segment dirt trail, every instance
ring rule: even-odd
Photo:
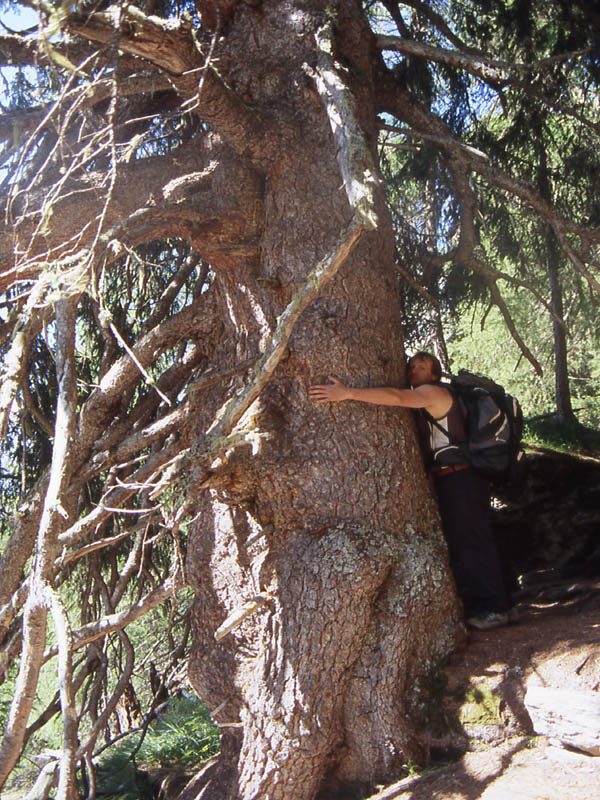
[[[445,672],[447,683],[442,702],[447,720],[455,727],[454,744],[469,748],[463,757],[451,764],[405,779],[374,794],[369,800],[600,800],[600,758],[569,750],[535,733],[523,701],[527,679],[534,673],[548,686],[599,691],[600,687],[600,582],[589,582],[562,586],[563,600],[521,603],[519,624],[488,632],[470,632],[464,647],[454,654]],[[450,740],[446,737],[445,746],[450,750]],[[439,749],[440,741],[432,743]]]

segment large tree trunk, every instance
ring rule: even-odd
[[[406,759],[420,757],[425,677],[450,647],[460,620],[435,506],[423,472],[409,412],[348,403],[327,408],[308,401],[307,387],[332,373],[356,385],[404,384],[404,362],[390,220],[374,163],[379,111],[391,114],[441,153],[461,212],[460,242],[452,257],[481,274],[527,359],[539,366],[519,336],[497,287],[500,275],[476,258],[478,201],[469,177],[472,172],[525,203],[550,225],[569,260],[598,289],[586,261],[596,235],[560,218],[545,198],[459,139],[383,60],[382,48],[467,71],[497,87],[512,79],[466,48],[425,3],[415,28],[396,13],[400,37],[374,36],[367,28],[365,3],[346,0],[194,0],[200,19],[168,4],[126,4],[110,1],[51,14],[52,4],[43,4],[37,53],[29,36],[1,35],[3,64],[53,69],[35,108],[23,97],[0,125],[0,138],[7,143],[0,243],[0,291],[11,314],[0,327],[0,349],[6,354],[0,401],[0,429],[10,431],[16,402],[35,420],[35,440],[47,445],[53,413],[51,361],[53,307],[59,294],[82,295],[74,330],[88,338],[89,353],[70,351],[79,368],[69,451],[60,459],[62,438],[55,436],[53,464],[61,465],[59,486],[36,469],[36,489],[19,509],[4,563],[0,632],[7,633],[5,669],[22,646],[16,619],[26,601],[22,673],[7,738],[1,785],[29,732],[39,729],[46,711],[25,730],[45,645],[45,614],[34,578],[20,583],[37,536],[47,555],[39,574],[59,629],[65,742],[58,794],[71,792],[74,763],[85,758],[94,794],[92,760],[96,741],[133,673],[135,652],[122,633],[126,665],[110,697],[101,700],[101,687],[115,685],[95,648],[71,681],[72,652],[120,629],[166,598],[180,585],[179,530],[195,518],[188,542],[187,577],[196,590],[194,647],[189,675],[224,731],[222,752],[181,794],[181,800],[344,798],[397,775]],[[79,564],[92,588],[80,628],[70,631],[55,594]],[[146,571],[151,548],[167,531],[172,534],[177,567],[168,579],[162,567]],[[93,676],[79,706],[89,709],[92,730],[78,747],[70,709],[88,669]],[[456,51],[418,44],[425,18],[432,43],[452,41]],[[38,354],[33,346],[44,325],[52,332]],[[572,249],[573,233],[589,246],[586,257]],[[97,565],[107,552],[111,568],[107,583]],[[134,538],[121,574],[121,543]],[[103,618],[90,621],[92,606],[103,607]],[[36,509],[45,495],[47,514]]]
[[[404,359],[393,259],[393,232],[381,189],[376,199],[379,227],[364,237],[329,288],[302,316],[273,379],[239,424],[248,444],[213,465],[187,558],[187,575],[196,592],[195,644],[189,670],[191,681],[227,732],[227,770],[218,777],[212,765],[206,776],[215,789],[204,787],[202,797],[285,800],[335,796],[398,775],[407,757],[419,755],[419,731],[415,726],[424,676],[450,648],[459,618],[436,511],[424,474],[409,412],[349,404],[320,408],[307,399],[308,386],[333,374],[355,385],[403,385]],[[265,217],[260,262],[215,271],[227,332],[222,344],[224,360],[232,364],[257,354],[276,319],[313,266],[330,250],[350,216],[331,126],[310,76],[315,59],[315,33],[323,21],[320,9],[292,3],[262,4],[260,17],[242,14],[233,22],[227,39],[246,43],[245,78],[259,102],[271,101],[280,127],[289,127],[286,148],[265,175]],[[369,38],[357,3],[337,3],[336,55],[356,99],[366,141],[376,142],[372,79],[368,60]],[[244,606],[248,616],[217,643],[214,631]],[[216,409],[209,403],[199,413],[200,431]],[[183,797],[200,797],[198,782]]]

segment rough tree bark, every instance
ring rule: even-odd
[[[459,624],[459,613],[435,505],[422,468],[410,412],[347,404],[327,409],[308,402],[307,388],[333,374],[356,385],[404,384],[404,357],[392,227],[374,162],[377,131],[374,64],[380,56],[357,0],[259,2],[197,2],[206,25],[215,29],[199,43],[186,20],[160,20],[128,5],[68,17],[67,30],[103,48],[119,40],[119,69],[154,67],[177,102],[204,121],[191,138],[170,152],[118,164],[109,158],[91,168],[76,140],[69,142],[81,165],[51,196],[38,187],[23,196],[13,191],[5,216],[9,236],[0,250],[0,290],[35,277],[43,264],[59,260],[96,300],[100,276],[127,249],[160,236],[179,236],[209,262],[214,277],[207,292],[138,339],[127,352],[101,369],[98,384],[80,405],[71,459],[74,478],[62,494],[74,503],[84,482],[160,442],[168,442],[103,495],[103,502],[79,515],[58,535],[57,546],[86,548],[114,509],[167,463],[190,467],[180,479],[196,519],[187,554],[187,579],[196,592],[190,679],[224,731],[222,754],[181,794],[181,799],[292,800],[346,796],[397,776],[408,758],[418,758],[426,736],[419,726],[427,676],[452,646]],[[146,423],[144,399],[131,414],[127,410],[143,369],[182,339],[195,345],[187,355],[190,373],[201,357],[222,376],[217,386],[205,380],[154,423]],[[228,448],[215,446],[220,420],[227,420],[236,397],[251,397],[267,361],[270,369],[282,351],[272,344],[279,325],[301,307],[318,277],[310,272],[336,252],[347,255],[328,287],[300,316],[271,380],[238,421]],[[109,616],[90,635],[93,640],[120,622],[123,612]],[[100,304],[96,315],[107,336],[117,328]],[[13,598],[26,553],[5,592]],[[99,102],[90,117],[102,137],[101,106]],[[193,466],[212,447],[217,454],[209,465]],[[80,745],[75,757],[90,756],[94,739]],[[71,650],[84,642],[85,628],[73,632]],[[376,216],[376,227],[356,221],[362,214]],[[105,149],[117,151],[109,123]],[[108,109],[112,124],[119,120],[116,100]],[[64,778],[72,776],[72,746]],[[184,378],[172,375],[177,395]]]
[[[346,405],[338,408],[317,408],[307,401],[307,386],[331,374],[360,385],[401,384],[404,378],[401,324],[393,265],[393,235],[381,188],[377,188],[378,229],[365,235],[324,296],[309,307],[295,328],[285,359],[264,391],[239,424],[249,443],[214,465],[203,495],[197,495],[202,508],[187,558],[187,577],[196,591],[195,642],[189,677],[226,731],[222,771],[210,765],[201,797],[256,799],[336,797],[398,774],[406,758],[419,752],[419,732],[414,723],[421,697],[419,680],[450,647],[458,616],[437,518],[424,477],[408,412]],[[289,132],[276,160],[264,170],[264,223],[259,257],[255,263],[215,270],[227,332],[220,346],[225,364],[255,355],[293,292],[310,269],[334,243],[350,214],[328,116],[315,87],[317,64],[316,40],[325,21],[323,4],[290,3],[262,4],[260,14],[240,13],[230,24],[226,38],[232,47],[244,45],[244,80],[253,103],[270,108],[278,128]],[[372,147],[376,139],[373,80],[369,56],[371,40],[357,3],[334,4],[335,53],[338,76],[354,95],[363,135]],[[214,631],[255,596],[255,611],[217,643]],[[202,781],[196,781],[181,797],[198,797]],[[208,407],[198,429],[202,430],[216,409]]]

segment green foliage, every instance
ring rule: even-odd
[[[408,777],[418,777],[423,774],[423,768],[413,762],[412,759],[408,759],[407,762],[402,765],[402,767],[406,772]]]
[[[135,773],[135,765],[172,766],[196,768],[204,761],[216,754],[220,747],[220,736],[218,728],[213,724],[206,708],[201,702],[192,698],[180,697],[171,700],[167,711],[156,721],[151,723],[143,739],[140,731],[131,734],[114,745],[104,753],[98,765],[98,787],[97,796],[109,800],[138,800],[145,789]]]
[[[461,319],[499,287],[509,307],[516,329],[526,344],[542,361],[547,377],[542,381],[531,380],[517,350],[502,333],[501,360],[518,365],[520,389],[532,414],[552,410],[554,399],[552,352],[553,319],[532,296],[536,291],[549,303],[549,269],[556,271],[570,330],[569,364],[574,406],[584,408],[580,420],[588,425],[597,424],[596,379],[592,365],[599,339],[593,321],[597,313],[597,298],[590,298],[586,284],[566,258],[550,230],[524,204],[483,176],[473,175],[469,181],[476,212],[466,208],[442,154],[425,139],[404,135],[399,122],[393,134],[387,128],[381,138],[381,160],[396,229],[398,262],[439,305],[439,312],[411,285],[402,281],[408,349],[426,347],[437,337],[437,318],[441,317],[445,333],[453,338],[455,327],[464,328],[458,334],[463,344],[468,337]],[[477,3],[443,4],[448,33],[487,56],[515,65],[531,64],[501,88],[472,74],[461,73],[442,63],[427,63],[429,93],[419,89],[419,101],[438,115],[463,142],[485,154],[502,172],[530,185],[559,213],[581,225],[596,225],[600,215],[600,200],[596,186],[600,108],[596,102],[600,74],[594,48],[575,58],[572,53],[589,47],[597,35],[587,6],[556,2],[540,5],[524,0],[481,1]],[[424,3],[422,15],[405,9],[401,18],[412,39],[448,48],[441,26],[428,24],[433,7]],[[465,220],[471,214],[475,240],[462,258],[443,263],[441,258],[458,247]],[[527,283],[532,292],[507,291],[505,282],[492,283],[492,272],[505,272]],[[395,53],[390,60],[405,86],[411,59]]]
[[[497,694],[486,687],[470,686],[462,688],[462,697],[456,692],[456,699],[461,701],[461,705],[459,711],[459,719],[462,724],[478,724],[495,723],[499,721],[500,715],[500,698]]]
[[[448,348],[453,372],[462,368],[488,375],[504,386],[507,391],[519,398],[526,418],[554,414],[553,346],[547,313],[539,308],[536,314],[530,315],[528,305],[519,303],[521,291],[511,293],[511,310],[517,322],[527,334],[545,370],[543,378],[538,377],[524,358],[509,333],[497,308],[493,308],[482,321],[485,311],[483,307],[463,304],[448,335]],[[600,372],[597,355],[600,350],[600,333],[594,326],[591,315],[582,313],[573,323],[569,340],[570,380],[573,403],[580,424],[595,429],[600,425],[600,397],[598,391]],[[535,426],[526,429],[533,434]]]
[[[575,421],[562,421],[553,415],[527,421],[524,427],[524,438],[527,443],[533,446],[571,453],[575,452],[600,454],[600,432],[595,429],[586,427]]]

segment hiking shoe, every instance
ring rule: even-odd
[[[490,612],[490,613],[474,616],[466,620],[467,625],[472,628],[483,631],[488,630],[506,625],[509,621],[509,617],[508,613],[494,612]]]

